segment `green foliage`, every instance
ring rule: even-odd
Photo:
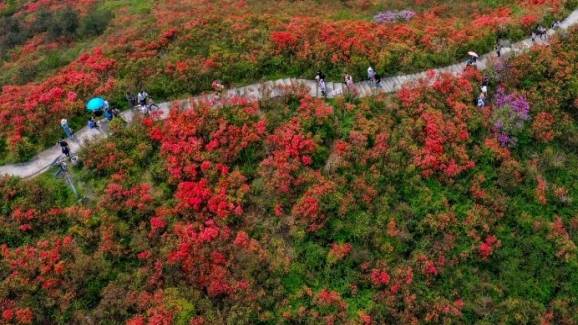
[[[293,95],[260,103],[196,109],[173,114],[166,122],[138,116],[131,126],[116,118],[110,125],[110,137],[82,148],[80,165],[70,172],[85,200],[79,203],[53,171],[28,181],[0,177],[0,308],[32,308],[34,323],[113,323],[166,321],[174,324],[268,323],[325,323],[362,324],[369,316],[375,324],[452,323],[508,324],[549,322],[564,324],[577,323],[578,261],[576,256],[578,205],[578,131],[576,114],[576,35],[509,60],[506,71],[492,73],[491,97],[497,83],[529,100],[531,120],[520,128],[516,147],[501,147],[492,128],[492,101],[482,110],[471,105],[483,74],[472,70],[461,77],[446,77],[433,85],[407,89],[396,94],[363,99],[350,97],[324,101]],[[146,85],[148,91],[159,96],[175,96],[187,91],[200,91],[214,76],[233,82],[288,71],[296,74],[313,72],[317,65],[298,63],[285,56],[241,61],[243,40],[231,37],[228,27],[208,25],[207,33],[221,32],[223,45],[195,49],[169,42],[153,56],[127,62],[116,76],[123,87]],[[166,68],[175,46],[181,58],[207,50],[235,63],[216,71],[189,71],[178,77],[168,74],[136,75],[152,66]],[[452,61],[453,54],[409,53],[401,46],[371,65],[394,73],[401,59],[421,67]],[[81,17],[75,36],[91,38],[87,25],[104,27],[121,3],[105,0],[92,17]],[[23,82],[62,66],[77,53],[59,59],[57,50],[44,55],[41,63],[24,73]],[[355,55],[348,72],[364,76],[369,60]],[[36,32],[50,27],[46,22],[61,14],[38,13]],[[31,155],[34,142],[25,138],[16,151],[25,160]],[[150,12],[153,2],[127,1],[135,7],[126,12]],[[539,112],[552,115],[554,125],[533,125]],[[76,27],[71,13],[57,34],[63,36]],[[491,47],[491,38],[481,38],[463,46]],[[488,0],[479,5],[493,7],[512,5],[512,1]],[[337,76],[343,72],[338,64],[327,63],[327,72]],[[84,125],[85,117],[69,118],[74,130]],[[551,139],[537,136],[542,127],[554,133]],[[122,91],[115,89],[110,98],[122,101]],[[44,136],[36,142],[53,143],[53,137]],[[6,152],[7,143],[0,140],[0,156]],[[348,18],[347,13],[337,12],[336,18]],[[260,31],[247,31],[258,40]]]
[[[113,15],[111,11],[105,9],[93,8],[87,15],[82,18],[78,31],[79,36],[82,38],[91,37],[95,37],[101,35],[106,29],[108,25],[113,18]]]
[[[18,144],[16,148],[15,155],[16,153],[16,159],[20,161],[26,161],[33,157],[35,155],[36,151],[34,146],[26,137],[24,140],[19,143]]]
[[[79,14],[73,9],[68,7],[54,15],[54,17],[48,25],[47,31],[48,33],[48,37],[53,40],[57,39],[61,37],[70,38],[75,36],[79,25]]]
[[[12,16],[2,16],[0,19],[0,52],[3,56],[7,54],[9,50],[10,50],[17,45],[21,44],[29,38],[29,34],[21,20]]]

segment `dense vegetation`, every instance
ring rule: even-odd
[[[309,98],[296,89],[279,100],[249,103],[237,98],[221,108],[174,109],[166,122],[147,118],[126,128],[120,120],[111,125],[114,136],[86,149],[81,155],[83,165],[74,171],[75,180],[90,202],[80,204],[47,177],[34,181],[0,180],[0,312],[4,323],[124,323],[133,324],[308,323],[312,324],[519,323],[574,324],[578,322],[578,203],[578,29],[510,61],[500,61],[487,71],[468,70],[460,77],[441,76],[433,85],[418,84],[393,94],[364,99],[340,98],[330,102]],[[483,75],[490,77],[490,101],[481,110],[473,105]]]
[[[248,83],[256,80],[292,76],[312,77],[316,69],[323,69],[332,79],[339,80],[345,71],[360,79],[369,63],[384,74],[416,71],[461,60],[468,49],[483,52],[493,49],[497,36],[514,40],[524,37],[538,23],[550,24],[553,19],[563,17],[576,6],[576,0],[382,0],[305,1],[191,0],[160,1],[144,0],[117,1],[109,0],[64,1],[60,0],[11,0],[0,3],[0,87],[0,162],[26,160],[39,150],[54,143],[61,134],[57,121],[67,116],[74,130],[84,125],[83,104],[92,95],[105,95],[117,106],[125,106],[124,93],[145,88],[157,99],[175,98],[208,90],[213,79],[220,79],[229,84]]]

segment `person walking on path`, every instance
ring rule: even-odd
[[[368,78],[369,81],[374,82],[375,82],[376,71],[375,73],[375,71],[370,65],[367,70]]]
[[[320,90],[323,97],[327,97],[327,88],[326,83],[324,79],[320,79],[318,83],[319,87]]]
[[[477,61],[479,56],[476,52],[472,51],[469,51],[468,53],[469,57],[467,61],[466,62],[466,66],[470,66],[475,65]]]
[[[488,76],[484,76],[482,80],[481,89],[482,94],[484,94],[484,96],[487,96],[488,88],[489,84],[489,80]]]
[[[127,91],[126,93],[125,91],[125,97],[127,100],[129,104],[129,107],[131,108],[136,107],[138,102],[136,97],[132,94]]]
[[[62,139],[57,143],[60,145],[62,153],[67,157],[70,158],[70,149],[68,143],[63,139]]]
[[[478,108],[482,108],[485,107],[485,95],[483,93],[479,93],[481,94],[478,97],[477,102],[477,106]]]
[[[543,39],[547,38],[547,30],[544,26],[540,25],[537,30],[538,32],[539,37],[543,40]]]
[[[316,82],[319,89],[320,90],[323,97],[326,97],[327,93],[327,89],[325,79],[326,78],[324,73],[323,72],[319,70],[316,74],[315,77]]]
[[[487,85],[482,85],[481,88],[482,95],[483,93],[485,97],[486,96],[488,91],[488,89]]]
[[[60,123],[60,124],[63,129],[65,133],[68,138],[72,138],[73,136],[73,132],[68,123],[66,119],[62,119]]]
[[[531,35],[532,42],[536,42],[536,38],[538,38],[541,40],[545,39],[547,35],[547,31],[546,28],[541,25],[538,25],[532,32],[532,37]]]
[[[557,30],[560,28],[560,24],[561,24],[560,20],[555,20],[557,21],[554,21],[552,25],[552,29],[556,31]]]
[[[212,87],[215,92],[216,92],[219,97],[221,96],[225,88],[223,84],[218,80],[214,80],[212,83]]]
[[[94,118],[95,117],[91,116],[88,121],[87,125],[89,129],[98,129],[98,124]]]
[[[375,87],[377,88],[381,88],[381,76],[377,73],[376,72],[374,77],[375,81]]]
[[[322,71],[318,70],[315,76],[315,80],[319,83],[322,79],[324,82],[326,77],[325,75]]]
[[[104,115],[103,115],[106,120],[110,122],[110,120],[111,122],[114,116],[112,109],[109,108],[104,110]]]
[[[345,74],[344,78],[344,82],[348,89],[349,88],[353,88],[354,85],[353,78],[350,74]]]
[[[500,58],[501,56],[502,45],[498,42],[495,48],[497,57]]]
[[[143,106],[146,105],[147,101],[147,100],[149,96],[147,92],[143,90],[137,94],[137,98],[139,105]]]
[[[347,91],[352,94],[355,94],[356,91],[354,81],[353,82],[353,77],[349,74],[345,74],[344,79],[344,81]]]

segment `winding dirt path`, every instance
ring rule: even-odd
[[[252,100],[258,100],[265,97],[275,97],[281,95],[286,87],[302,86],[309,90],[310,94],[315,97],[321,97],[316,81],[303,79],[288,78],[253,84],[228,90],[224,97],[242,96]],[[56,145],[41,152],[28,162],[0,166],[0,175],[5,175],[29,178],[40,174],[49,169],[61,155],[60,146]],[[380,92],[389,93],[397,91],[405,84],[428,78],[427,73],[430,70],[419,73],[396,76],[382,79],[381,88],[373,88],[368,81],[356,83],[357,92],[359,97],[370,96]],[[87,143],[107,137],[106,133],[93,129],[85,128],[75,133],[76,141],[68,141],[72,152],[76,152]],[[536,44],[546,44],[549,40],[532,42],[530,37],[514,44],[510,47],[502,50],[503,55],[516,55],[526,51]],[[170,109],[175,102],[188,105],[194,102],[215,100],[215,94],[196,96],[186,101],[167,102],[159,104],[162,112],[161,118],[166,118]],[[456,64],[432,70],[436,72],[436,75],[448,73],[458,75],[465,69],[466,62]],[[329,98],[340,96],[344,90],[344,83],[327,82]],[[578,9],[573,12],[561,23],[560,30],[565,30],[578,23]],[[477,63],[477,68],[484,69],[491,61],[496,59],[496,54],[492,52],[481,56]],[[135,110],[127,110],[120,115],[128,122],[132,121],[135,114]],[[549,30],[547,35],[551,36],[556,32]]]

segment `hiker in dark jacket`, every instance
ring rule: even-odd
[[[62,139],[57,143],[60,145],[61,149],[62,152],[65,156],[70,158],[70,149],[68,143],[63,139]]]

